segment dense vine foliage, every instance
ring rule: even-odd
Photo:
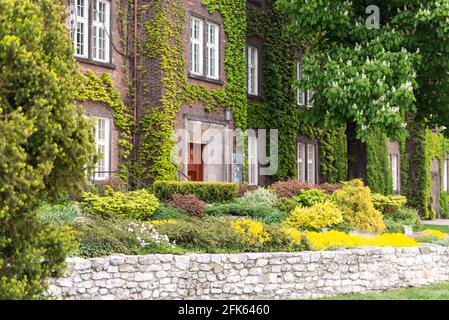
[[[147,59],[160,61],[162,71],[163,95],[159,106],[152,108],[143,118],[141,126],[143,134],[140,155],[140,167],[151,169],[141,170],[142,178],[153,180],[176,180],[177,166],[174,159],[173,151],[175,146],[174,134],[175,126],[175,118],[183,104],[193,105],[198,102],[202,103],[203,109],[209,112],[223,107],[232,108],[235,123],[237,128],[246,129],[247,123],[246,79],[245,68],[245,57],[241,54],[245,47],[246,23],[246,1],[224,0],[220,1],[210,0],[204,0],[203,3],[211,13],[217,11],[222,15],[224,23],[224,30],[227,36],[224,62],[225,64],[226,82],[223,89],[209,90],[196,84],[188,83],[185,71],[186,62],[184,56],[182,37],[186,13],[182,1],[178,0],[172,1],[157,0],[154,5],[155,17],[145,24],[147,38],[144,50]]]

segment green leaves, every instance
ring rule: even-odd
[[[73,48],[65,24],[65,9],[61,1],[0,0],[0,226],[0,299],[37,298],[45,288],[46,278],[57,275],[62,271],[67,244],[58,231],[37,222],[33,212],[44,198],[56,199],[76,189],[85,179],[86,169],[90,165],[94,144],[88,125],[75,101],[79,75],[73,57]]]

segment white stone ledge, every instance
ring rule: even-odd
[[[417,248],[381,248],[373,247],[334,251],[286,253],[195,254],[180,256],[159,254],[144,256],[113,255],[108,257],[87,259],[77,258],[68,258],[66,273],[63,278],[51,280],[49,294],[58,299],[183,299],[293,299],[319,297],[358,292],[373,292],[449,281],[449,248],[432,245],[427,245]]]

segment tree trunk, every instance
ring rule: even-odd
[[[358,179],[362,179],[366,185],[367,179],[367,151],[366,144],[356,138],[356,127],[354,123],[351,122],[347,124],[346,131],[347,139],[348,161],[348,180]]]

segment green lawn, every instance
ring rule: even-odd
[[[449,283],[444,284],[440,284],[434,285],[418,288],[414,288],[382,293],[353,294],[349,295],[344,295],[328,298],[322,300],[449,300]]]
[[[441,232],[449,234],[449,226],[432,225],[424,225],[424,228],[427,229],[432,229],[441,231]]]

